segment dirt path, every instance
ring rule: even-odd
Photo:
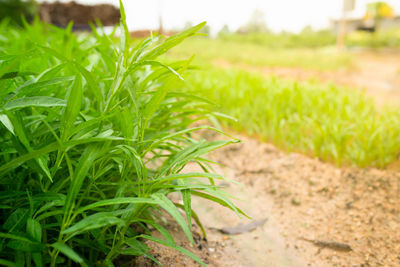
[[[255,219],[266,217],[270,220],[264,226],[254,232],[231,238],[232,242],[240,248],[246,260],[246,266],[363,266],[400,266],[399,252],[400,248],[400,174],[388,171],[351,169],[341,169],[298,154],[288,154],[281,152],[271,145],[261,143],[253,139],[242,137],[243,143],[220,150],[212,157],[228,167],[222,169],[226,176],[244,183],[245,187],[230,185],[227,189],[231,194],[242,197],[243,201],[237,203]],[[200,216],[212,227],[232,225],[240,221],[219,208],[209,210],[202,204],[198,209],[203,209]],[[299,238],[318,239],[347,243],[353,248],[353,252],[343,252],[327,249],[321,249]]]
[[[324,71],[308,70],[297,68],[273,67],[259,67],[242,64],[236,64],[234,65],[227,61],[221,60],[217,60],[213,63],[218,67],[228,68],[233,67],[263,74],[267,76],[274,75],[284,78],[288,78],[301,81],[311,80],[310,79],[328,83],[332,83],[362,90],[369,96],[375,99],[376,103],[381,106],[386,105],[400,105],[400,53],[394,52],[392,53],[361,53],[353,55],[356,66],[354,70],[348,71],[343,70],[335,71]]]
[[[241,223],[250,223],[248,219],[240,218],[227,209],[202,200],[195,200],[193,205],[208,230],[208,242],[201,241],[199,237],[195,247],[190,247],[180,231],[174,225],[175,235],[179,244],[191,250],[203,259],[211,266],[291,266],[295,267],[308,266],[400,266],[400,173],[370,169],[343,169],[294,153],[286,154],[272,146],[247,137],[241,137],[242,143],[224,148],[212,154],[212,158],[226,166],[216,169],[220,173],[243,184],[221,183],[230,194],[240,197],[236,202],[248,215],[255,219],[268,218],[267,222],[254,231],[238,235],[225,235],[213,230],[216,228],[231,227]],[[173,251],[155,246],[153,251],[166,266],[197,266],[193,262]],[[324,240],[348,244],[354,250],[345,252],[326,248],[320,248],[300,238]],[[188,166],[192,171],[195,166]]]

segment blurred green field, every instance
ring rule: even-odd
[[[334,85],[308,82],[299,82],[281,79],[276,77],[266,78],[260,75],[232,69],[224,70],[216,68],[208,67],[192,73],[187,78],[188,90],[209,99],[218,105],[217,111],[227,114],[237,119],[237,122],[230,120],[222,121],[223,125],[245,133],[259,137],[264,140],[270,142],[287,151],[295,151],[304,153],[340,165],[350,165],[384,167],[397,159],[400,149],[400,110],[392,109],[377,110],[372,99],[367,98],[363,93]]]
[[[341,75],[337,71],[356,72],[359,56],[350,51],[339,52],[333,45],[332,34],[328,32],[303,32],[299,34],[224,34],[215,39],[201,37],[193,38],[168,52],[164,60],[188,58],[195,54],[194,64],[201,68],[187,77],[188,90],[213,101],[218,105],[217,111],[224,113],[237,119],[237,123],[231,120],[223,121],[223,125],[248,134],[257,136],[288,151],[298,151],[340,165],[356,165],[361,167],[372,166],[382,168],[397,160],[400,150],[400,113],[393,108],[377,108],[375,102],[359,90],[351,90],[342,86],[313,81],[303,82],[259,74],[256,67],[292,68],[302,70],[328,71]],[[392,34],[397,31],[384,31],[380,33],[353,33],[347,37],[347,45],[354,47],[393,47],[398,36]]]
[[[331,70],[355,70],[357,63],[352,53],[353,49],[385,49],[387,48],[396,49],[400,48],[400,29],[388,29],[373,33],[356,31],[346,36],[346,44],[347,50],[338,53],[336,46],[336,36],[329,30],[316,31],[308,30],[303,30],[300,34],[282,33],[277,34],[271,33],[257,33],[241,34],[231,33],[221,34],[215,39],[204,37],[194,38],[171,50],[167,55],[168,57],[184,59],[196,54],[195,63],[200,65],[207,64],[219,64],[224,63],[249,65],[259,67],[279,67],[300,68],[308,70],[330,71]]]
[[[232,42],[244,43],[261,45],[270,48],[278,48],[282,49],[295,48],[316,48],[327,47],[336,45],[336,35],[330,30],[323,30],[315,31],[310,28],[305,28],[303,31],[297,34],[284,32],[280,33],[254,33],[242,34],[230,33],[220,34],[218,39],[225,41]],[[359,47],[362,48],[400,48],[400,29],[396,28],[390,28],[386,29],[382,29],[372,33],[364,31],[355,31],[347,35],[345,39],[345,45],[349,48]]]
[[[336,49],[331,47],[311,48],[293,48],[289,49],[281,48],[272,48],[266,45],[247,42],[228,41],[221,39],[197,38],[193,38],[173,49],[166,55],[169,57],[183,59],[188,58],[195,54],[195,63],[200,65],[213,63],[218,64],[218,62],[225,61],[232,64],[243,64],[261,67],[287,67],[320,70],[335,70],[344,69],[346,70],[354,68],[354,62],[350,53],[338,53]]]
[[[334,47],[306,48],[275,48],[263,42],[258,43],[253,40],[240,40],[246,37],[232,35],[227,39],[193,38],[170,51],[164,59],[168,61],[172,59],[185,59],[195,54],[194,62],[200,69],[187,76],[188,90],[213,101],[218,105],[217,111],[224,113],[237,119],[237,122],[229,120],[221,122],[224,126],[255,136],[272,143],[287,151],[298,151],[338,165],[356,165],[362,167],[373,166],[382,168],[397,160],[400,149],[400,113],[393,108],[377,108],[373,100],[360,91],[333,84],[312,81],[300,82],[293,79],[283,79],[273,76],[267,77],[256,71],[248,72],[254,67],[292,68],[321,71],[355,71],[357,67],[357,56],[351,52],[338,52]]]
[[[376,49],[383,48],[400,49],[400,29],[388,29],[390,30],[378,31],[374,33],[362,32],[354,32],[348,36],[346,42],[347,46],[352,47],[371,48]]]
[[[242,34],[232,33],[220,33],[218,36],[219,39],[224,41],[256,44],[266,46],[270,48],[285,48],[283,49],[292,48],[314,48],[321,47],[332,46],[336,44],[336,37],[330,29],[314,31],[311,27],[306,27],[299,33],[291,33],[287,32],[275,33],[270,32],[260,33],[255,32],[251,33]]]

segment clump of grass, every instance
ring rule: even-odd
[[[182,75],[189,65],[188,61],[175,62],[168,67],[155,59],[188,37],[196,34],[203,23],[167,39],[146,38],[134,48],[130,47],[123,8],[121,3],[121,41],[119,46],[114,45],[113,38],[93,28],[94,34],[76,35],[71,33],[72,24],[64,30],[37,22],[32,25],[25,24],[24,30],[11,27],[4,21],[0,26],[0,179],[0,264],[8,266],[71,266],[73,261],[83,266],[105,265],[110,267],[119,255],[146,256],[159,264],[143,241],[148,239],[176,249],[203,265],[198,257],[177,245],[170,234],[159,222],[163,211],[169,213],[192,242],[191,228],[193,219],[201,226],[198,217],[191,208],[192,195],[212,200],[242,214],[215,184],[214,180],[224,178],[211,172],[210,161],[203,157],[208,152],[237,140],[225,140],[208,142],[196,136],[195,132],[208,126],[191,127],[192,123],[212,116],[209,102],[181,92],[179,88],[183,86]],[[188,162],[196,162],[205,172],[180,173]],[[175,191],[182,195],[183,205],[171,201],[167,196]],[[150,229],[157,229],[165,239],[159,239],[151,235]],[[181,215],[178,209],[183,209],[185,216]]]
[[[234,70],[207,69],[207,72],[197,72],[190,77],[190,82],[193,86],[192,90],[201,95],[207,97],[221,106],[219,110],[238,119],[238,123],[224,122],[228,126],[233,127],[237,130],[256,135],[281,147],[290,151],[299,151],[339,165],[348,164],[353,164],[363,167],[369,166],[384,167],[397,159],[400,151],[400,113],[396,110],[377,110],[373,102],[358,91],[334,86],[308,82],[301,83],[279,79],[274,77],[266,78],[260,75]]]

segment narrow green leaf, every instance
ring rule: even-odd
[[[207,236],[205,229],[203,225],[200,220],[199,216],[197,214],[194,210],[191,210],[191,213],[192,217],[200,228],[204,237],[206,238]],[[174,203],[174,205],[183,210],[185,210],[185,209],[184,205],[178,203]]]
[[[81,157],[79,161],[79,165],[76,168],[70,187],[69,187],[67,196],[66,203],[64,210],[65,210],[65,215],[64,220],[68,220],[71,214],[73,209],[74,203],[83,183],[83,182],[86,177],[89,170],[92,166],[93,162],[97,157],[99,153],[99,149],[96,145],[92,145],[86,148]]]
[[[130,247],[128,248],[123,249],[120,251],[122,255],[128,255],[139,256],[143,255],[147,257],[153,261],[161,266],[163,266],[158,260],[149,253],[150,249],[142,242],[137,240],[138,239],[129,239],[124,242]]]
[[[5,173],[19,166],[25,162],[40,156],[51,152],[57,150],[58,146],[59,146],[58,143],[54,142],[40,149],[30,152],[12,160],[4,165],[0,166],[0,177]]]
[[[28,243],[33,243],[33,241],[23,236],[18,235],[14,234],[0,232],[0,237],[2,238],[15,240],[22,241]]]
[[[24,227],[28,219],[29,214],[29,210],[25,208],[17,208],[13,213],[9,214],[2,226],[3,229],[11,232],[21,230],[19,229],[26,228]]]
[[[67,235],[76,235],[90,230],[109,227],[114,225],[123,226],[125,223],[125,221],[117,217],[112,213],[104,212],[98,212],[98,213],[88,216],[80,221],[76,223],[72,226],[66,229],[62,232],[62,234]]]
[[[126,67],[127,67],[128,63],[129,53],[129,31],[126,22],[126,17],[125,10],[123,5],[122,0],[119,1],[120,6],[120,10],[121,18],[120,17],[121,28],[122,28],[120,41],[121,43],[120,48],[122,52],[123,56],[123,66]]]
[[[16,134],[14,132],[14,127],[12,123],[8,117],[7,115],[1,114],[0,115],[0,121],[12,134]]]
[[[173,238],[173,237],[169,231],[160,225],[156,223],[151,221],[147,221],[143,220],[143,222],[148,224],[152,226],[159,231],[167,242],[171,244],[176,244]]]
[[[155,204],[159,203],[156,200],[147,198],[140,198],[127,197],[123,198],[118,198],[110,199],[99,201],[96,202],[81,208],[75,212],[78,214],[82,213],[85,211],[93,209],[98,207],[115,205],[126,204]]]
[[[61,77],[51,78],[54,77],[58,74],[58,72],[66,66],[66,63],[61,63],[57,65],[56,65],[45,70],[36,77],[37,83],[35,84],[38,84],[40,82],[48,82],[52,81],[55,83],[51,84],[47,84],[47,85],[51,85],[58,84],[58,82],[62,83],[63,79],[66,83],[68,81],[72,81],[74,77]],[[44,85],[44,86],[48,87],[45,85]]]
[[[185,39],[191,36],[192,36],[202,28],[206,23],[207,22],[203,22],[199,24],[180,33],[169,38],[165,40],[165,42],[157,46],[146,53],[142,58],[144,60],[150,59],[154,59],[160,55],[161,55],[167,52],[168,50],[182,42]]]
[[[172,216],[176,221],[182,229],[185,234],[191,243],[194,244],[194,242],[192,234],[188,226],[171,200],[168,199],[165,195],[158,193],[151,195],[153,199],[157,200],[158,204]]]
[[[27,97],[15,99],[8,102],[3,106],[4,110],[9,110],[22,108],[29,107],[51,107],[64,106],[66,105],[66,101],[64,100],[52,97],[42,96],[36,96],[32,97]]]
[[[68,63],[68,65],[75,73],[80,74],[84,77],[91,91],[96,98],[96,100],[101,104],[103,100],[103,96],[100,91],[92,74],[85,68],[82,65],[75,61],[71,61],[52,48],[43,46],[39,46],[40,48],[55,57],[59,59],[65,63]]]
[[[159,89],[152,97],[148,103],[147,103],[143,112],[143,116],[145,120],[145,121],[149,120],[152,115],[159,109],[161,103],[164,99],[168,91],[168,87],[167,86],[163,86],[165,87]]]
[[[148,37],[142,41],[133,49],[134,53],[133,54],[131,63],[135,63],[139,61],[148,47],[150,47],[154,42],[158,40],[158,38],[150,37]]]
[[[0,259],[0,265],[6,266],[9,267],[21,267],[16,264],[17,263],[12,262],[2,259]]]
[[[26,228],[27,228],[26,230],[28,234],[32,239],[36,241],[41,242],[42,236],[42,229],[41,224],[37,221],[33,219],[29,218],[27,221]]]
[[[172,68],[171,67],[161,63],[157,61],[151,60],[144,60],[130,65],[126,72],[123,74],[126,76],[139,68],[143,66],[150,65],[148,66],[160,67],[165,69],[169,72],[173,74],[178,78],[183,81],[184,80],[182,76]]]
[[[107,267],[115,267],[111,260],[110,259],[106,259],[105,262]]]
[[[18,138],[13,140],[14,145],[20,154],[25,154],[31,152],[33,150],[30,144],[30,139],[29,141],[30,136],[27,134],[28,130],[27,131],[26,126],[23,122],[22,115],[17,112],[11,113],[11,112],[7,115],[13,123],[15,135]],[[40,155],[36,155],[36,157],[34,157],[33,166],[38,172],[42,172],[52,182],[52,178],[46,162],[45,158]],[[0,167],[0,175],[2,168],[8,166],[8,163]],[[10,164],[15,160],[9,162]],[[22,145],[19,143],[21,141]]]
[[[43,262],[42,253],[32,253],[32,258],[36,266],[37,267],[43,267]]]
[[[197,191],[192,191],[192,195],[194,195],[210,200],[230,209],[238,214],[241,214],[249,218],[242,210],[238,208],[232,203],[228,200],[224,198],[213,196],[212,195]]]
[[[82,83],[80,75],[77,75],[75,79],[74,83],[70,90],[67,102],[67,106],[64,112],[61,123],[61,140],[65,141],[67,138],[69,133],[75,122],[80,110],[83,96]]]
[[[20,240],[12,240],[7,243],[7,247],[8,247],[14,250],[19,251],[25,252],[38,253],[43,252],[46,248],[42,243],[36,242],[28,242],[30,243]]]
[[[33,75],[37,74],[34,72],[21,72],[16,71],[12,72],[4,73],[0,78],[0,80],[5,79],[10,79],[18,77],[21,77]]]
[[[56,78],[52,78],[48,80],[40,81],[38,82],[35,78],[29,81],[17,88],[15,92],[16,96],[24,96],[29,95],[33,93],[37,95],[41,88],[47,88],[56,85],[62,84],[73,80],[75,78],[71,77],[58,77]]]
[[[207,265],[197,256],[191,252],[181,247],[174,244],[168,243],[167,241],[153,237],[154,236],[144,235],[139,236],[141,237],[152,241],[163,245],[174,249],[189,257],[197,262],[201,265],[205,267],[207,267]]]
[[[71,248],[64,243],[58,242],[51,244],[50,246],[56,249],[75,262],[79,263],[83,263],[83,260],[79,254],[77,253]]]
[[[182,197],[184,204],[185,213],[187,218],[187,223],[189,227],[190,231],[192,231],[192,217],[191,210],[192,212],[191,205],[191,190],[187,189],[183,190],[181,190]],[[180,181],[179,179],[178,184],[184,185],[184,183],[181,179]]]

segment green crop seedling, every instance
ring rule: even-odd
[[[191,86],[188,90],[207,98],[219,105],[218,110],[236,118],[238,122],[229,121],[223,122],[228,126],[271,142],[286,150],[302,152],[339,165],[346,165],[353,164],[362,167],[372,166],[377,167],[384,167],[398,159],[400,148],[400,114],[398,110],[393,108],[377,109],[372,101],[360,92],[355,90],[349,90],[332,85],[308,82],[294,82],[274,77],[266,78],[261,75],[235,70],[223,70],[215,68],[209,68],[205,71],[199,71],[186,78]]]
[[[120,45],[116,47],[113,36],[93,28],[93,34],[71,34],[72,23],[64,30],[36,21],[31,25],[25,23],[24,29],[12,27],[5,21],[0,24],[0,219],[0,266],[71,266],[74,262],[84,266],[104,265],[110,267],[119,255],[145,256],[159,263],[149,252],[144,240],[148,239],[176,249],[203,265],[197,256],[177,245],[169,233],[159,222],[160,210],[170,214],[189,239],[193,243],[191,232],[192,218],[201,226],[191,206],[191,195],[199,196],[221,204],[238,213],[242,213],[215,185],[214,180],[224,178],[211,172],[210,161],[203,157],[208,152],[238,140],[205,141],[195,134],[196,129],[214,129],[206,126],[191,127],[193,122],[214,116],[209,102],[181,92],[183,72],[188,68],[189,61],[176,62],[166,66],[155,59],[188,37],[195,35],[204,23],[169,38],[150,37],[131,48],[123,7],[121,2],[121,30]],[[203,173],[179,173],[188,162],[195,162],[203,168]],[[167,196],[173,192],[179,192],[183,200],[183,205],[171,201]],[[150,228],[158,230],[165,239],[159,239],[151,235]],[[185,215],[181,215],[178,209],[182,209]]]

